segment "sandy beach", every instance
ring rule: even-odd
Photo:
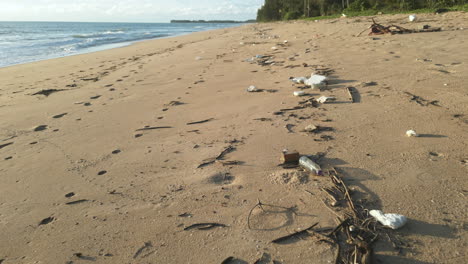
[[[460,11],[441,14],[420,14],[417,22],[409,23],[407,15],[387,15],[375,17],[380,24],[397,24],[406,28],[418,29],[425,25],[442,28],[441,32],[370,36],[362,32],[372,24],[371,18],[363,17],[328,20],[253,24],[232,28],[195,33],[178,37],[145,41],[126,47],[93,53],[0,68],[0,264],[35,263],[48,264],[61,263],[335,263],[336,247],[313,236],[289,243],[275,244],[270,241],[318,223],[317,230],[336,227],[338,221],[335,209],[326,206],[328,198],[321,189],[331,183],[329,177],[309,175],[298,168],[286,169],[279,166],[282,149],[295,150],[304,155],[316,155],[325,172],[335,169],[353,191],[353,198],[368,208],[405,215],[409,222],[400,229],[391,231],[402,243],[396,246],[387,237],[380,237],[374,246],[374,263],[465,263],[467,258],[468,89],[468,14]],[[305,97],[292,96],[303,87],[290,81],[290,77],[310,76],[314,71],[328,74],[329,83],[322,89],[304,89]],[[333,96],[336,102],[308,106],[306,99]],[[200,222],[221,224],[210,229],[191,228]],[[308,124],[320,127],[314,134],[303,131]],[[350,100],[346,87],[355,87],[354,104]],[[253,93],[245,91],[252,84],[263,91]],[[405,132],[414,129],[420,137],[406,137]],[[265,211],[253,208],[260,201],[267,205]],[[269,56],[267,62],[252,58],[257,55]]]

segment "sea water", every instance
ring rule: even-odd
[[[78,54],[125,46],[137,41],[181,35],[200,31],[230,27],[235,26],[240,24],[216,23],[94,23],[72,22],[0,22],[0,67]]]

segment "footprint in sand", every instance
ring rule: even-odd
[[[57,119],[62,117],[68,114],[66,113],[61,113],[63,114],[59,114],[52,117],[52,118]]]
[[[35,132],[43,131],[47,129],[49,127],[46,125],[40,125],[35,128],[34,129]]]

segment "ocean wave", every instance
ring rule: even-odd
[[[125,31],[119,30],[111,30],[107,31],[98,33],[82,34],[77,34],[71,36],[74,38],[91,38],[104,37],[108,35],[125,34]]]
[[[140,34],[127,35],[120,37],[114,35],[103,37],[86,38],[79,42],[74,44],[76,50],[92,48],[98,46],[104,46],[102,45],[121,43],[139,41],[143,40],[159,38],[166,37],[170,36],[172,34],[156,34],[152,33],[148,34],[142,33]]]

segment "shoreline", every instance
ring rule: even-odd
[[[457,263],[465,257],[463,249],[468,239],[466,228],[466,195],[468,102],[465,85],[468,71],[468,57],[461,46],[468,41],[467,23],[468,14],[457,12],[444,15],[420,15],[417,23],[408,23],[406,15],[379,16],[379,23],[415,28],[428,24],[445,28],[440,32],[355,37],[372,23],[370,18],[359,18],[255,24],[193,33],[181,36],[143,41],[130,46],[0,68],[0,172],[2,179],[0,190],[0,231],[4,238],[0,243],[0,260],[3,264],[40,262],[62,263],[92,260],[98,263],[221,263],[230,257],[241,263],[252,263],[264,257],[282,263],[300,263],[312,259],[317,263],[334,262],[337,248],[312,237],[281,244],[271,243],[276,239],[318,223],[314,231],[333,229],[345,209],[345,200],[340,200],[335,208],[322,189],[331,187],[329,177],[309,175],[299,169],[278,167],[283,149],[296,150],[302,155],[313,155],[326,174],[336,169],[350,189],[352,198],[366,208],[405,215],[409,220],[402,229],[386,231],[401,244],[392,244],[383,237],[374,244],[374,260],[384,263]],[[311,89],[291,82],[290,77],[310,76],[315,71],[328,75],[329,83],[322,89]],[[310,101],[323,96],[336,97],[333,103],[315,104]],[[214,228],[202,230],[190,227],[200,223],[218,223]],[[355,103],[350,102],[346,87],[354,87],[357,94]],[[420,137],[405,137],[408,129],[416,130]],[[274,207],[255,210],[259,201]],[[251,93],[246,91],[252,84],[263,91]],[[318,127],[314,133],[304,131],[309,124]],[[305,97],[294,97],[293,91],[305,91]],[[257,55],[270,56],[264,61],[251,59]]]
[[[204,32],[214,30],[219,30],[217,29],[208,29],[210,30],[205,30],[186,33],[177,34],[169,36],[161,37],[146,39],[131,41],[127,41],[116,43],[111,43],[99,46],[90,47],[85,49],[81,52],[78,52],[74,54],[48,58],[32,61],[15,64],[4,66],[0,66],[0,69],[3,68],[26,64],[30,63],[34,63],[53,59],[57,59],[86,54],[115,49],[127,47],[142,42],[170,38],[182,36],[200,32]],[[246,24],[240,22],[238,26],[230,26],[226,28],[235,28]],[[71,23],[96,23],[94,22],[68,22]],[[108,46],[114,46],[116,47],[104,48]],[[0,21],[1,22],[12,22],[10,21]],[[43,22],[46,23],[56,23],[54,22]],[[68,23],[66,22],[57,22],[60,23]],[[158,23],[149,23],[152,24],[160,24]],[[129,22],[121,22],[125,24]],[[103,23],[102,21],[97,23]],[[113,21],[108,23],[114,23]],[[34,23],[33,21],[29,23]],[[166,24],[171,24],[170,22]],[[188,24],[193,24],[192,22]],[[224,29],[223,27],[219,29]],[[21,21],[24,22],[26,21]],[[228,24],[231,25],[233,24]]]

